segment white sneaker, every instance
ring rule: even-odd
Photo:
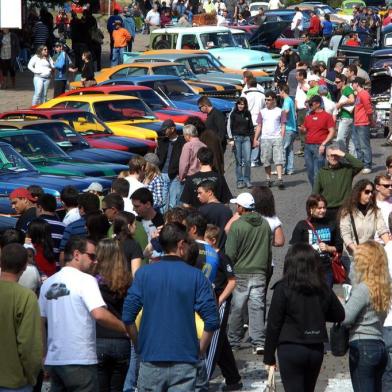
[[[264,354],[264,346],[256,346],[258,347],[254,347],[253,350],[253,354],[256,355],[260,355]]]
[[[373,171],[369,168],[365,168],[362,170],[362,174],[369,174]]]

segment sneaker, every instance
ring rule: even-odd
[[[276,170],[275,170],[271,172],[271,175],[277,175],[278,174]]]
[[[264,346],[256,346],[258,347],[254,347],[253,350],[253,354],[256,355],[260,355],[264,354]]]
[[[252,161],[251,163],[251,167],[260,167],[261,165],[262,164],[258,161]]]
[[[245,323],[244,322],[243,327],[246,331],[249,327],[249,325]]]
[[[294,171],[290,171],[292,172],[287,172],[286,175],[294,175],[295,174]]]
[[[299,156],[304,156],[304,152],[301,150],[300,150],[296,152],[295,151],[294,155]]]
[[[281,190],[285,188],[285,187],[284,183],[282,179],[279,179],[278,182],[278,188]]]
[[[243,388],[243,384],[240,382],[236,382],[238,383],[230,384],[226,384],[226,385],[222,387],[222,391],[237,391],[242,389]]]
[[[245,188],[245,184],[242,182],[238,182],[237,185],[237,189],[241,189]]]
[[[268,179],[267,181],[267,185],[270,189],[272,187],[273,183],[274,182],[270,179]]]
[[[369,174],[373,171],[369,168],[365,168],[362,170],[362,174]]]
[[[253,187],[250,181],[249,181],[247,183],[246,181],[246,186],[249,190],[250,189]]]

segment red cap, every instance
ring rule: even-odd
[[[36,200],[32,195],[28,189],[21,187],[12,191],[9,196],[10,199],[19,198],[26,198],[30,201],[33,202],[37,201]]]

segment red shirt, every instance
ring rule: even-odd
[[[354,39],[349,39],[346,43],[347,46],[350,46],[355,47],[360,46],[358,41]]]
[[[305,139],[306,144],[322,144],[327,137],[329,133],[328,129],[334,127],[334,121],[332,115],[323,110],[320,112],[312,112],[305,117],[304,126],[306,130],[306,134]]]
[[[320,33],[321,29],[321,22],[317,15],[315,15],[311,17],[310,21],[309,30],[309,34],[314,35],[316,35]]]
[[[46,259],[44,255],[44,251],[42,246],[37,244],[33,244],[35,249],[36,249],[36,255],[35,257],[36,265],[40,273],[45,275],[49,277],[55,273],[56,273],[56,265],[55,261],[51,262],[50,262]]]
[[[354,125],[359,126],[365,126],[370,124],[370,120],[372,116],[373,110],[370,93],[366,90],[361,90],[363,91],[358,92],[356,96],[354,112]]]

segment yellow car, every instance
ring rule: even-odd
[[[119,95],[96,94],[86,95],[64,96],[55,98],[40,105],[38,108],[68,108],[85,110],[94,114],[110,128],[115,135],[142,139],[157,140],[157,133],[160,130],[162,122],[157,120],[154,115],[141,100],[135,97],[131,97]]]

